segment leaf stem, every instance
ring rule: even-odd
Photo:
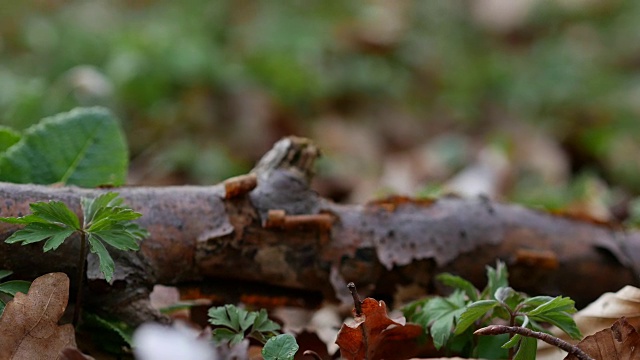
[[[84,277],[86,269],[86,260],[88,248],[87,247],[87,242],[86,235],[85,231],[81,230],[80,232],[81,242],[81,246],[80,253],[77,266],[78,270],[77,275],[78,283],[77,287],[76,300],[74,309],[73,320],[73,325],[77,326],[79,322],[81,309],[82,295],[83,291]]]
[[[489,325],[489,326],[479,329],[474,332],[474,335],[496,335],[508,333],[511,334],[517,334],[538,339],[557,347],[575,356],[581,360],[595,360],[587,354],[580,348],[554,336],[541,332],[534,331],[524,327],[516,326],[494,325]]]

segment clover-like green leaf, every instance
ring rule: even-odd
[[[460,290],[456,290],[449,297],[445,298],[438,297],[430,299],[419,312],[414,317],[413,321],[421,325],[426,329],[428,329],[433,339],[435,345],[438,349],[444,345],[449,339],[456,322],[461,313],[465,310],[465,296],[464,292]]]
[[[265,309],[261,309],[257,314],[254,321],[251,331],[250,336],[256,339],[261,342],[265,342],[271,336],[276,335],[276,331],[280,330],[280,325],[273,321],[268,318],[268,314]]]
[[[281,334],[276,336],[269,339],[264,346],[262,350],[262,355],[265,360],[292,360],[299,348],[299,346],[293,336],[289,334]]]

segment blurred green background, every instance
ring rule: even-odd
[[[392,192],[426,195],[478,186],[495,198],[551,208],[578,209],[598,218],[627,217],[640,190],[640,2],[612,0],[529,0],[267,1],[143,0],[97,1],[27,0],[0,3],[0,123],[22,130],[44,117],[79,106],[102,105],[117,113],[127,134],[131,155],[130,184],[211,184],[246,171],[280,137],[291,134],[313,138],[324,151],[316,187],[322,194],[343,201],[361,201]],[[464,173],[476,183],[464,185]]]

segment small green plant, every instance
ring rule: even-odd
[[[449,297],[435,297],[417,301],[405,307],[403,311],[408,320],[423,325],[431,335],[437,348],[444,347],[451,351],[474,357],[496,358],[535,359],[536,347],[536,339],[507,331],[493,333],[501,335],[498,339],[486,340],[491,338],[477,338],[475,330],[489,325],[498,320],[508,323],[511,328],[517,327],[543,333],[547,331],[539,324],[544,323],[555,325],[576,340],[583,337],[570,315],[576,311],[574,301],[568,298],[560,296],[556,297],[544,296],[529,297],[525,294],[514,290],[508,286],[508,273],[504,263],[498,262],[496,268],[487,267],[488,284],[481,292],[465,279],[448,273],[442,274],[436,278],[445,284],[456,289]],[[534,332],[525,332],[530,336],[535,336]],[[502,349],[494,347],[502,343]]]
[[[26,294],[28,291],[30,286],[30,282],[26,281],[18,280],[5,281],[7,282],[0,283],[0,294],[10,298],[14,297],[17,292],[20,292]],[[4,279],[12,274],[12,271],[6,270],[0,270],[0,280]],[[2,295],[0,297],[0,314],[1,316],[6,305],[6,302]]]
[[[209,309],[209,321],[211,324],[219,327],[214,329],[212,333],[214,342],[219,345],[225,344],[236,345],[246,338],[251,338],[256,340],[263,344],[262,354],[265,360],[292,360],[299,347],[292,335],[278,333],[281,326],[269,319],[266,310],[262,309],[259,311],[249,311],[238,308],[233,305],[226,305]]]
[[[69,209],[64,203],[59,201],[39,202],[30,204],[31,214],[21,217],[2,217],[0,220],[9,223],[27,225],[22,229],[15,232],[4,242],[28,244],[44,241],[43,252],[55,250],[67,239],[76,234],[80,236],[81,247],[78,262],[78,275],[79,283],[76,308],[79,309],[79,302],[85,270],[88,244],[90,251],[98,256],[100,269],[107,281],[111,282],[115,268],[115,264],[107,249],[106,244],[120,250],[138,250],[140,241],[148,236],[148,232],[131,221],[139,218],[141,214],[124,205],[122,199],[118,197],[118,193],[108,192],[93,199],[81,198],[83,218],[82,224],[74,212]],[[76,311],[74,318],[76,324],[79,316]]]

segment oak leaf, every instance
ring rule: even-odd
[[[631,326],[624,316],[615,322],[611,327],[600,331],[583,339],[577,346],[594,359],[597,360],[607,360],[611,359],[622,360],[630,360],[640,358],[640,335],[632,325]],[[564,360],[577,360],[578,358],[574,355],[568,355]]]
[[[68,347],[76,347],[74,327],[70,324],[59,326],[58,322],[64,312],[68,302],[69,279],[65,273],[49,273],[34,280],[27,294],[17,293],[12,301],[8,302],[0,321],[0,360],[10,359],[15,360],[21,359],[38,360],[61,358],[61,351]]]
[[[418,350],[418,338],[425,332],[421,326],[414,324],[405,324],[404,317],[393,321],[388,316],[385,302],[366,297],[361,304],[361,315],[355,314],[355,324],[343,324],[338,335],[336,343],[340,348],[342,358],[350,360],[357,360],[366,359],[370,360],[383,359],[407,359],[415,355]]]

